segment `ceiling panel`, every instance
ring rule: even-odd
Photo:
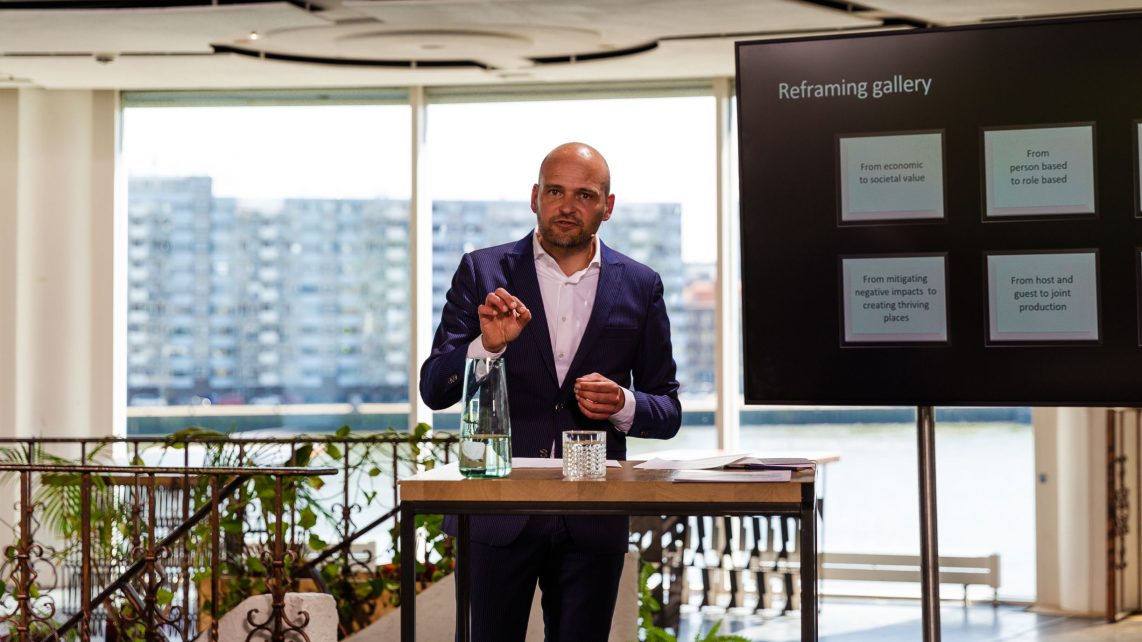
[[[932,24],[959,24],[1015,15],[1029,16],[1142,8],[1142,0],[872,0],[856,4],[853,11],[832,8],[823,0],[577,0],[569,2],[530,0],[315,0],[328,9],[312,12],[284,2],[161,9],[13,10],[0,7],[0,87],[161,89],[358,87],[542,82],[686,79],[733,75],[733,40],[879,29],[901,16]]]
[[[322,26],[328,23],[315,15],[284,2],[249,6],[212,6],[157,9],[69,10],[0,10],[0,52],[6,55],[25,55],[31,53],[148,52],[178,53],[210,51],[212,41],[245,38],[250,31],[260,29],[278,29]]]

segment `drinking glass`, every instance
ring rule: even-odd
[[[563,475],[566,480],[580,480],[603,479],[606,473],[606,431],[578,430],[563,432]]]

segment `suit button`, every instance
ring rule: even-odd
[[[457,374],[452,374],[447,380],[448,385],[449,384],[453,384],[457,382],[459,378]]]
[[[554,409],[557,413],[558,412],[562,411],[565,405],[561,402],[555,405]]]
[[[539,454],[541,458],[545,458],[549,456],[549,454],[550,454],[548,449],[544,448],[545,449],[540,449]]]

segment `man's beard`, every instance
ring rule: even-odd
[[[594,235],[586,230],[579,221],[575,221],[580,227],[567,231],[559,230],[555,225],[559,218],[548,224],[540,224],[540,233],[543,239],[552,245],[565,249],[571,249],[583,247],[591,242]],[[574,219],[560,219],[562,220],[572,220]]]

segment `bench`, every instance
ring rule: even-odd
[[[921,583],[920,557],[916,555],[895,555],[848,553],[821,553],[819,557],[819,577],[825,580],[843,580]],[[993,593],[992,606],[998,605],[998,589],[1000,582],[999,555],[994,554],[980,557],[939,556],[939,583],[962,585],[964,590],[964,605],[969,606],[968,585],[991,586]]]

